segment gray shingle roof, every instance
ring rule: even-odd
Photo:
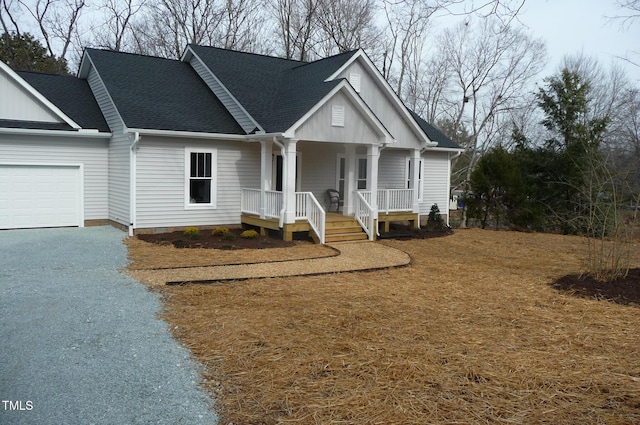
[[[233,134],[244,134],[243,130],[189,64],[174,60],[133,54],[92,49],[86,49],[126,125],[130,128]]]
[[[268,132],[284,132],[306,113],[336,86],[340,81],[323,82],[355,54],[355,51],[345,53],[309,63],[267,56],[196,45],[189,45],[198,56],[243,106],[252,117]]]
[[[110,132],[109,128],[92,94],[87,81],[71,76],[20,71],[16,73],[25,80],[41,94],[84,129],[97,129],[102,132]],[[62,126],[48,125],[46,129],[72,129],[66,123]],[[40,128],[31,126],[23,128]]]
[[[410,110],[411,114],[421,128],[429,138],[431,141],[438,142],[438,146],[437,147],[441,148],[462,149],[459,145],[452,141],[452,140],[422,118],[417,114]]]

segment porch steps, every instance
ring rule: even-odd
[[[355,219],[348,217],[343,217],[345,218],[327,220],[325,228],[325,243],[349,241],[367,240],[368,239],[367,235]],[[316,238],[314,233],[310,232],[315,241]]]

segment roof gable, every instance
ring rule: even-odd
[[[381,122],[358,95],[346,80],[339,80],[337,85],[322,99],[285,132],[286,137],[309,140],[317,140],[359,143],[391,143],[393,140],[390,134]],[[331,125],[333,110],[334,106],[342,107],[344,111],[344,125],[336,126]]]
[[[353,72],[366,74],[366,79],[363,84],[370,82],[368,90],[361,90],[360,94],[371,107],[374,112],[383,120],[395,138],[405,147],[422,147],[429,146],[434,143],[415,119],[413,115],[396,94],[377,68],[363,50],[358,50],[345,62],[328,77],[327,81],[339,78],[349,79],[349,74]]]
[[[89,56],[91,65],[84,65],[89,62],[83,60],[83,66],[94,66],[111,98],[115,107],[128,128],[231,134],[246,134],[220,101],[214,96],[206,85],[189,64],[180,61],[149,56],[93,49],[86,49],[85,54]],[[87,70],[81,70],[81,75],[87,74]]]
[[[105,120],[86,80],[71,76],[52,74],[46,74],[30,72],[18,72],[19,75],[48,99],[62,110],[68,116],[84,129],[96,129],[102,132],[109,132],[110,130]]]
[[[238,103],[242,105],[252,119],[266,132],[284,132],[303,116],[336,86],[338,82],[325,82],[325,78],[341,66],[355,52],[349,52],[310,63],[274,57],[195,45],[189,45],[190,49],[206,66]]]
[[[67,128],[78,129],[80,126],[28,82],[23,77],[13,70],[7,65],[0,61],[0,87],[3,93],[0,97],[0,119],[14,122],[33,122],[60,123],[65,124]]]

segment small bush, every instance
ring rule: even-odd
[[[257,231],[250,229],[252,230],[247,230],[241,233],[241,237],[245,239],[256,239],[258,236],[258,232],[255,232]]]
[[[431,230],[441,230],[445,228],[445,224],[437,204],[433,204],[430,210],[427,221],[427,228]]]
[[[228,233],[223,234],[223,236],[222,236],[224,240],[231,241],[235,239],[235,237],[232,233],[228,232]]]
[[[199,228],[197,227],[187,227],[183,233],[184,236],[187,237],[194,239],[197,239],[201,237]]]
[[[228,228],[224,227],[217,227],[213,229],[212,234],[215,236],[224,236],[228,234],[230,234],[230,230]]]

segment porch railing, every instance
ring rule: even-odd
[[[325,241],[325,225],[326,213],[312,192],[296,192],[296,205],[295,218],[308,221],[311,227],[318,236],[323,245]],[[262,203],[262,195],[260,189],[255,189],[243,188],[241,198],[241,207],[242,213],[261,215]],[[283,193],[279,191],[265,191],[264,218],[279,218],[282,224]]]
[[[262,203],[261,189],[256,189],[242,188],[241,205],[242,213],[261,215]],[[283,195],[281,191],[265,191],[264,215],[268,218],[280,218],[283,205]]]
[[[311,227],[318,237],[321,244],[325,244],[325,231],[326,213],[312,192],[296,192],[296,219],[306,219]]]
[[[355,213],[355,217],[358,222],[368,236],[369,240],[374,240],[376,231],[375,226],[375,219],[373,209],[369,203],[365,198],[364,194],[360,192],[356,192]]]
[[[413,189],[379,189],[377,192],[377,197],[378,211],[386,213],[401,211],[411,211],[413,208]],[[371,205],[371,191],[362,191],[361,193],[366,201]]]

